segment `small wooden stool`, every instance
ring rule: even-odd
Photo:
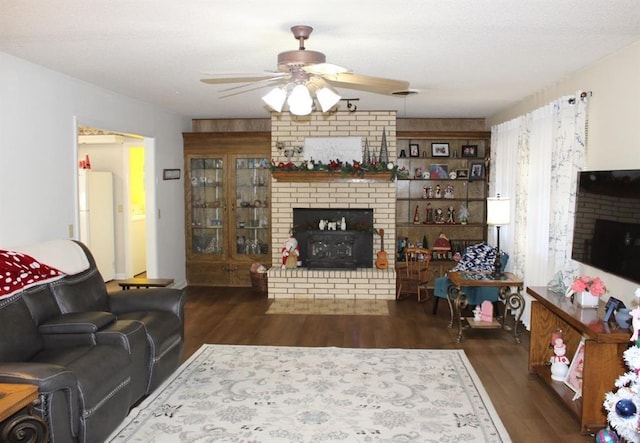
[[[130,278],[132,279],[120,280],[116,281],[120,287],[124,290],[128,290],[132,287],[138,289],[142,288],[161,287],[166,287],[170,285],[174,282],[174,279],[162,278],[158,279],[136,278]]]

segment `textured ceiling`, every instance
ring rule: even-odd
[[[350,68],[358,74],[406,80],[421,93],[406,97],[391,97],[338,88],[341,96],[359,98],[358,109],[397,109],[399,117],[487,117],[501,110],[640,39],[640,2],[636,0],[529,0],[403,0],[398,2],[374,0],[327,0],[316,2],[217,0],[136,0],[0,0],[0,50],[18,57],[127,96],[134,97],[191,118],[270,117],[259,98],[266,92],[265,88],[227,98],[219,98],[219,90],[232,85],[206,85],[199,81],[206,73],[258,73],[276,69],[277,53],[298,48],[289,28],[298,23],[315,27],[306,48],[325,53],[328,62]]]

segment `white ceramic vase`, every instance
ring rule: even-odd
[[[575,294],[578,306],[582,308],[597,308],[599,303],[599,297],[592,294],[588,291],[583,291]]]

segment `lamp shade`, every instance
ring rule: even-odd
[[[265,103],[276,112],[281,112],[281,111],[286,100],[287,94],[285,89],[280,87],[276,87],[264,96],[263,95],[262,99]]]
[[[291,92],[287,101],[289,109],[292,114],[299,115],[307,115],[312,112],[313,100],[309,91],[305,85],[299,84],[294,87]]]
[[[322,112],[326,112],[331,109],[334,105],[340,101],[341,97],[330,88],[328,87],[322,87],[316,91],[316,95],[317,99],[321,106]]]
[[[498,195],[492,198],[487,198],[487,224],[499,226],[510,224],[510,200],[507,198],[502,198]]]

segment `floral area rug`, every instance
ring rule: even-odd
[[[132,410],[121,426],[107,441],[114,442],[338,442],[507,442],[511,441],[463,350],[354,349],[215,345],[204,345],[136,409]]]

